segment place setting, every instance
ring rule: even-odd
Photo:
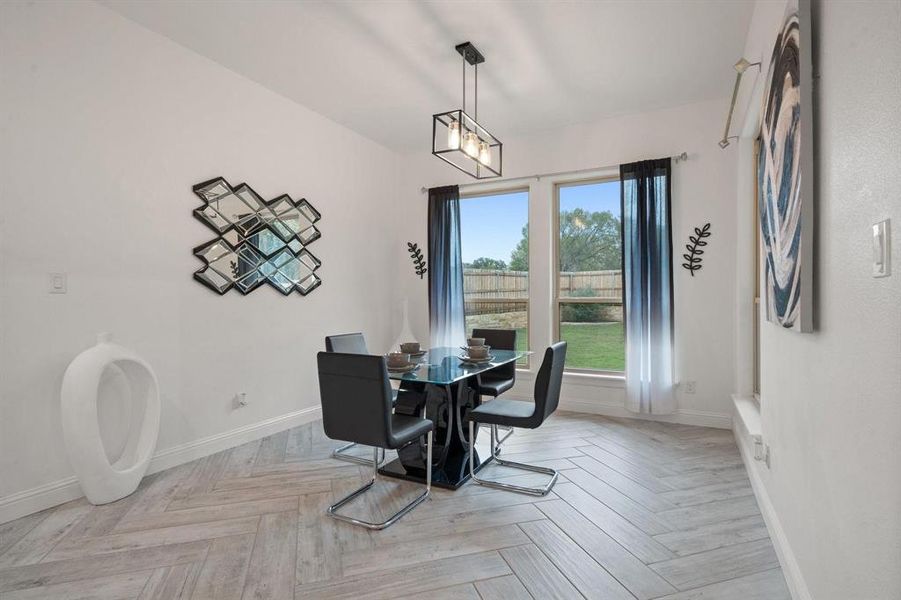
[[[461,346],[462,353],[457,357],[464,365],[483,365],[492,361],[494,357],[490,352],[491,347],[485,344],[485,338],[467,338],[467,346]]]
[[[421,349],[419,342],[407,342],[400,344],[400,352],[391,352],[386,355],[388,371],[392,373],[409,373],[416,370],[421,364],[421,360],[428,352]]]

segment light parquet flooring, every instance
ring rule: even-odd
[[[325,517],[325,507],[369,478],[370,469],[328,458],[337,443],[325,438],[319,422],[279,433],[145,478],[137,492],[115,503],[95,508],[81,499],[0,526],[0,599],[200,599],[433,598],[461,599],[580,598],[614,600],[789,599],[785,582],[730,431],[559,412],[537,431],[517,431],[502,448],[505,457],[560,469],[559,483],[547,497],[537,498],[468,484],[457,491],[434,489],[431,498],[389,529],[374,533]],[[421,491],[415,484],[381,477],[375,488],[347,507],[349,513],[380,521]],[[487,467],[484,475],[526,485],[540,485],[543,476]]]

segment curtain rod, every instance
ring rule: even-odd
[[[457,185],[459,188],[463,188],[497,182],[502,183],[519,181],[533,179],[540,180],[547,177],[566,175],[575,175],[598,171],[604,169],[615,168],[612,166],[604,166],[602,167],[595,167],[570,171],[562,171],[541,173],[525,176],[503,179],[490,179],[474,183],[466,183]],[[688,160],[688,153],[683,151],[682,153],[671,157],[675,163]],[[425,193],[431,188],[421,187],[421,193]]]

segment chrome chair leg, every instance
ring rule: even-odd
[[[368,465],[372,462],[368,459],[344,453],[359,444],[353,443],[349,443],[336,449],[331,453],[331,457],[335,459],[357,464]],[[381,457],[379,460],[379,465],[385,460],[385,450],[381,448],[378,448],[374,450],[381,451]]]
[[[475,473],[474,466],[474,421],[469,421],[469,469],[472,480],[478,484],[493,488],[511,491],[536,496],[544,496],[548,494],[556,483],[558,476],[558,472],[552,469],[510,461],[500,459],[496,453],[497,445],[496,441],[497,435],[497,429],[495,425],[491,425],[491,455],[490,459],[500,466],[540,473],[551,476],[550,480],[544,487],[534,488],[478,478]]]
[[[514,431],[514,427],[496,426],[491,426],[495,428],[495,431],[500,430],[505,430],[506,434],[502,437],[497,440],[497,444],[498,448],[512,435]]]
[[[390,526],[426,499],[430,494],[432,474],[432,462],[433,434],[431,430],[427,436],[427,453],[426,466],[427,474],[425,491],[385,521],[378,523],[374,523],[340,514],[337,510],[364,493],[371,488],[377,479],[379,462],[378,457],[379,448],[373,448],[373,459],[371,463],[373,467],[373,474],[370,481],[358,489],[352,492],[328,508],[326,513],[333,518],[373,530],[381,530]]]

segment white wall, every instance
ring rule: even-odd
[[[521,138],[506,138],[503,132],[495,132],[505,144],[504,178],[522,177],[536,173],[577,170],[605,166],[617,173],[618,164],[688,152],[690,160],[673,166],[673,242],[678,258],[692,228],[711,221],[713,234],[700,272],[693,278],[676,263],[674,280],[676,313],[676,380],[696,380],[697,392],[693,395],[678,391],[679,413],[672,418],[686,422],[729,427],[733,381],[733,330],[735,199],[735,150],[722,150],[717,146],[728,105],[727,98],[650,113],[624,116]],[[544,348],[551,342],[550,304],[552,296],[552,180],[546,178],[516,183],[530,185],[530,237],[531,346],[539,352],[531,367],[536,371]],[[422,152],[404,157],[404,179],[400,197],[415,228],[399,232],[406,239],[426,244],[427,197],[419,188],[474,181],[431,155]],[[624,415],[622,381],[567,376],[561,403],[565,408]],[[422,339],[428,339],[427,284],[414,276],[408,259],[397,263],[401,274],[400,293],[410,297],[414,332]],[[530,396],[531,378],[522,375],[516,394]],[[490,127],[492,111],[500,111],[503,107],[482,106],[485,124]]]
[[[392,334],[385,308],[391,296],[392,275],[386,268],[400,251],[394,245],[392,208],[398,158],[386,149],[98,5],[78,2],[3,3],[0,8],[0,105],[2,111],[0,244],[0,510],[14,494],[26,494],[4,516],[35,506],[27,491],[71,477],[60,430],[59,391],[63,370],[77,353],[93,344],[97,331],[111,331],[116,340],[142,354],[157,370],[163,403],[159,450],[164,451],[285,415],[314,415],[319,402],[314,360],[326,333],[364,330],[374,351],[387,349]],[[201,265],[190,250],[213,236],[190,212],[199,204],[191,185],[221,174],[234,184],[245,181],[267,199],[282,193],[309,199],[321,212],[323,237],[309,248],[322,260],[322,286],[307,297],[286,297],[266,287],[244,297],[233,291],[221,298],[191,278]],[[68,295],[48,295],[49,272],[68,273]],[[234,393],[247,392],[250,405],[236,412],[230,404]]]
[[[764,442],[771,447],[771,469],[750,460],[753,478],[761,483],[762,505],[770,507],[787,574],[798,598],[825,600],[887,600],[901,598],[901,288],[901,235],[901,2],[859,2],[814,2],[814,70],[820,77],[814,90],[816,165],[814,184],[816,190],[814,276],[815,334],[796,334],[764,321],[761,333],[761,413]],[[762,49],[768,57],[780,25],[785,3],[758,2],[745,53],[750,59]],[[871,224],[890,217],[895,230],[892,277],[875,280],[871,275]],[[751,102],[745,132],[755,130],[759,93]],[[747,187],[740,187],[741,202],[749,200]]]

